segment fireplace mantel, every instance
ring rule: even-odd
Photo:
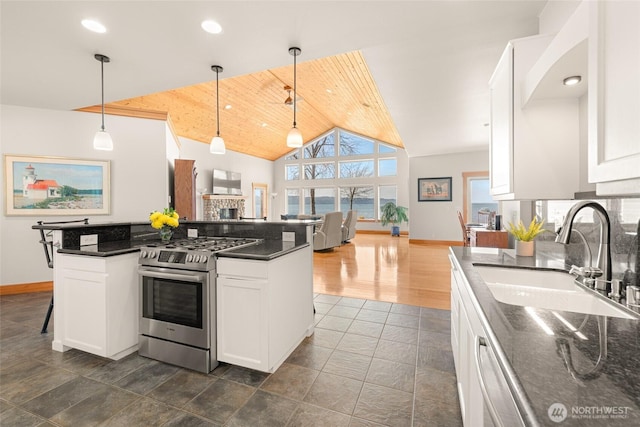
[[[246,201],[247,197],[246,196],[238,195],[213,194],[212,194],[205,194],[201,197],[206,200],[218,200],[222,199],[237,200],[241,199]]]

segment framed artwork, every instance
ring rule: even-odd
[[[452,196],[451,190],[452,182],[452,177],[439,177],[437,178],[418,178],[418,202],[429,201],[452,201]]]
[[[13,155],[4,155],[5,171],[5,215],[28,216],[67,215],[105,215],[110,213],[110,161],[86,160],[66,158]]]

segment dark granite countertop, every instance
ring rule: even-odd
[[[538,253],[533,257],[515,257],[514,251],[484,248],[452,247],[451,251],[467,279],[488,326],[492,331],[488,334],[493,344],[504,356],[502,369],[514,373],[512,390],[520,391],[520,408],[529,407],[532,418],[527,420],[529,425],[557,426],[640,426],[640,320],[580,314],[566,311],[535,309],[536,320],[525,307],[502,303],[496,300],[473,265],[486,265],[565,270],[564,262]],[[551,420],[547,411],[555,403],[564,404],[569,416],[559,424]],[[550,328],[552,335],[540,328],[540,319]],[[601,350],[606,347],[606,359]],[[602,362],[596,364],[602,354]]]
[[[309,243],[305,243],[297,246],[292,242],[274,241],[266,240],[258,244],[221,252],[216,255],[219,257],[240,258],[245,259],[261,260],[268,261],[305,247],[309,246]]]

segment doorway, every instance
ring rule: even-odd
[[[486,224],[490,221],[491,213],[497,213],[499,207],[498,202],[493,199],[490,193],[489,171],[478,171],[476,172],[463,172],[463,214],[465,223]]]
[[[254,217],[263,218],[268,216],[268,185],[261,183],[252,183],[252,202]]]

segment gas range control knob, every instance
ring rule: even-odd
[[[150,251],[148,255],[148,258],[152,259],[156,257],[156,252],[154,251]]]
[[[146,258],[147,256],[147,255],[146,251],[141,251],[140,254],[140,258]]]
[[[186,257],[186,261],[188,262],[192,262],[193,260],[193,255],[189,254],[187,254]]]

